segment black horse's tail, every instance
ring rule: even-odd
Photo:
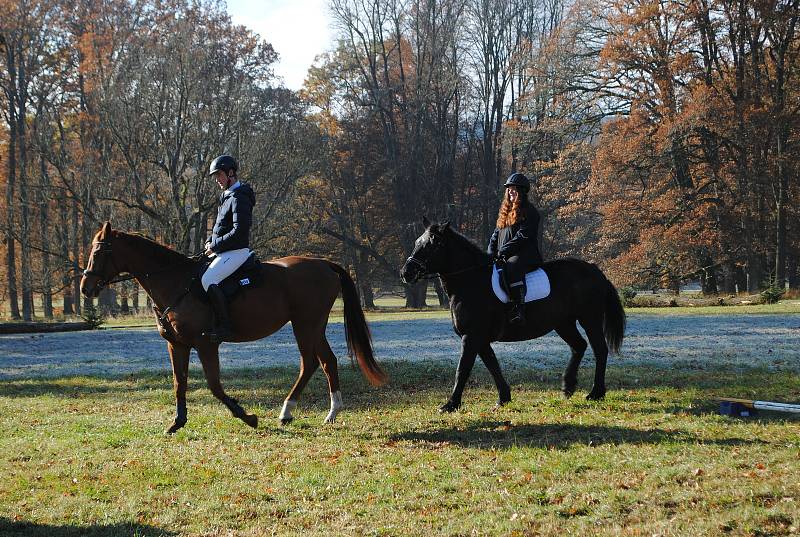
[[[348,350],[350,354],[355,356],[362,372],[371,384],[377,386],[383,385],[388,381],[388,377],[374,358],[370,332],[360,302],[359,296],[353,280],[345,269],[336,263],[329,262],[330,267],[339,275],[342,291],[342,295],[344,306],[344,325]]]
[[[623,341],[626,324],[626,315],[615,286],[603,275],[607,285],[605,301],[603,329],[605,338],[610,350],[614,353],[618,353]]]

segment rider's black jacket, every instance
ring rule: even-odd
[[[208,242],[211,250],[217,253],[244,248],[249,248],[249,234],[252,221],[252,212],[255,201],[255,196],[251,187],[247,183],[242,183],[232,191],[224,191],[220,197],[220,205],[211,237]]]
[[[495,256],[502,256],[507,260],[517,256],[519,261],[523,264],[526,270],[533,270],[542,264],[543,260],[538,247],[538,229],[540,217],[537,209],[529,203],[525,203],[522,208],[525,216],[519,223],[503,228],[496,228],[491,237],[488,248],[488,254]]]

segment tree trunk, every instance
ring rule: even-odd
[[[424,280],[415,284],[405,286],[406,308],[420,309],[427,307],[426,299],[428,280]]]
[[[19,169],[20,215],[21,263],[20,267],[22,279],[22,316],[24,321],[31,321],[34,313],[32,282],[32,269],[30,240],[31,236],[30,215],[30,205],[27,170],[26,107],[27,97],[25,77],[24,62],[20,62],[18,74],[18,84],[20,88],[17,105],[17,128],[19,152],[19,158],[18,165]]]
[[[72,203],[72,225],[70,226],[72,241],[72,294],[74,301],[74,313],[80,315],[82,311],[81,295],[80,290],[81,271],[80,258],[80,239],[81,235],[80,231],[81,227],[78,209],[78,200],[73,198]]]
[[[359,288],[362,307],[365,309],[369,309],[374,310],[376,307],[374,301],[374,294],[371,283],[367,279],[366,281],[359,279]]]
[[[128,302],[129,294],[130,287],[131,287],[129,283],[121,283],[122,288],[119,294],[120,295],[119,306],[119,310],[121,314],[126,315],[130,314],[130,310]]]
[[[800,290],[800,265],[798,262],[798,256],[794,254],[789,254],[787,257],[787,273],[789,288],[793,290]]]
[[[83,252],[83,267],[87,266],[89,261],[90,251],[86,248],[90,248],[91,234],[89,227],[88,217],[85,213],[81,219],[79,228],[80,230],[80,235],[81,249]],[[84,307],[94,307],[93,300],[84,296]],[[79,270],[77,277],[80,281],[80,273],[83,272]],[[88,200],[88,195],[86,197]]]
[[[736,273],[735,271],[736,279],[736,283],[738,293],[743,293],[747,291],[747,284],[748,280],[747,273],[744,267],[736,267]]]
[[[756,253],[753,253],[748,256],[747,269],[747,291],[752,294],[758,293],[761,289],[764,275],[761,256]]]
[[[449,299],[443,287],[439,278],[435,278],[433,281],[434,289],[437,295],[439,306],[445,308],[449,307]]]
[[[780,128],[778,137],[777,135],[776,154],[778,169],[778,188],[776,204],[776,242],[775,265],[775,278],[774,282],[775,286],[781,289],[785,288],[786,280],[786,255],[787,243],[786,230],[787,226],[786,211],[786,200],[788,188],[788,175],[786,171],[786,166],[784,162],[783,149],[784,139]]]
[[[359,290],[361,304],[364,309],[375,309],[374,296],[371,278],[368,276],[369,272],[369,255],[365,252],[360,250],[352,253],[355,260],[354,266],[357,286]]]
[[[117,297],[117,292],[113,289],[109,287],[105,287],[100,293],[98,297],[98,307],[101,313],[106,314],[114,314],[118,312]]]
[[[41,283],[43,316],[48,319],[53,319],[52,292],[52,279],[50,261],[50,245],[48,229],[48,223],[49,213],[48,208],[50,192],[49,185],[49,178],[44,157],[41,154],[39,159],[40,167],[39,210],[39,230],[41,249]]]
[[[134,282],[132,285],[132,300],[131,298],[133,313],[138,314],[140,310],[139,307],[139,293],[140,291],[138,283]]]
[[[709,257],[703,258],[701,263],[705,267],[701,274],[702,293],[706,296],[710,296],[718,294],[718,287],[716,273],[716,269],[711,258]]]
[[[13,103],[9,103],[9,113],[12,118],[9,123],[8,165],[6,189],[6,264],[7,284],[11,318],[16,320],[21,318],[19,310],[16,265],[16,254],[14,233],[15,225],[14,210],[16,203],[15,197],[16,181],[16,142],[17,134]]]
[[[722,265],[722,284],[721,291],[725,294],[734,294],[736,291],[736,265],[732,262],[727,262]]]
[[[60,250],[62,258],[62,267],[63,271],[61,284],[63,289],[63,311],[64,315],[74,314],[74,299],[72,291],[72,280],[71,276],[72,268],[72,264],[69,258],[69,237],[70,237],[68,221],[67,203],[67,199],[61,199],[58,204],[59,206],[60,228]]]

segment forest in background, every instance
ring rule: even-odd
[[[799,0],[766,1],[746,0],[329,0],[337,45],[314,62],[300,91],[283,88],[272,69],[279,54],[265,37],[232,23],[223,2],[172,0],[0,0],[0,158],[2,162],[0,311],[14,319],[78,314],[86,305],[77,288],[93,234],[106,219],[117,229],[137,230],[188,254],[200,251],[216,212],[218,188],[205,174],[212,158],[226,151],[240,160],[240,175],[257,193],[251,244],[263,260],[293,253],[327,257],[350,268],[366,306],[373,305],[375,290],[401,290],[398,270],[422,230],[421,215],[445,221],[484,245],[493,229],[506,175],[521,170],[533,181],[530,198],[542,213],[541,248],[546,260],[573,255],[598,264],[617,286],[678,289],[682,283],[699,280],[704,294],[756,292],[767,287],[800,288],[800,181]],[[135,284],[120,284],[104,300],[139,307]],[[425,283],[401,288],[409,308],[425,305]]]

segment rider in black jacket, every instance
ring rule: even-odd
[[[510,320],[512,324],[524,324],[524,301],[526,292],[525,277],[526,273],[536,270],[543,262],[538,246],[538,229],[540,217],[538,211],[527,199],[530,183],[526,176],[520,173],[513,173],[504,184],[505,192],[504,199],[499,212],[496,228],[491,237],[487,252],[505,265],[505,276],[508,284],[510,297],[515,304]]]
[[[224,295],[218,284],[242,265],[250,255],[249,238],[255,196],[250,186],[237,180],[238,165],[230,155],[221,155],[211,163],[209,173],[223,191],[220,197],[220,204],[211,237],[206,241],[206,255],[214,258],[202,278],[201,283],[206,290],[215,315],[215,324],[213,330],[204,334],[217,343],[228,339],[232,334],[232,327]]]

